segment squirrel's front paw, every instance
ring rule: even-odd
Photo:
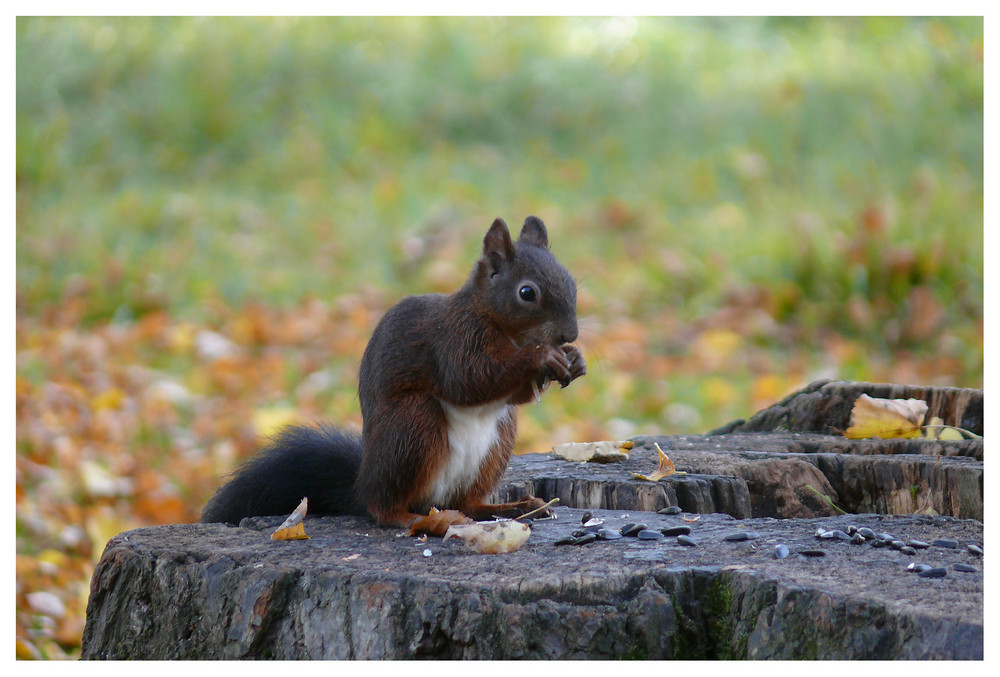
[[[561,387],[565,388],[572,381],[586,374],[587,370],[586,362],[579,348],[573,345],[567,344],[560,347],[564,356],[569,363],[568,373],[565,379],[560,379]]]
[[[539,358],[539,372],[542,378],[542,384],[547,381],[557,381],[564,384],[568,384],[571,379],[571,363],[564,350],[550,345],[539,346],[542,352]]]
[[[538,510],[548,503],[534,496],[526,495],[517,504],[521,510],[523,515]],[[543,518],[547,517],[551,517],[555,514],[550,507],[539,511],[538,516]]]

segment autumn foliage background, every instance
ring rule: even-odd
[[[530,213],[546,221],[555,252],[580,281],[581,344],[591,369],[587,377],[523,410],[519,451],[543,451],[560,442],[620,438],[644,432],[694,433],[743,417],[818,377],[983,387],[983,24],[981,19],[186,19],[22,18],[17,20],[16,637],[18,657],[77,657],[90,576],[107,538],[126,528],[197,520],[200,508],[225,475],[276,426],[288,421],[327,419],[358,427],[357,363],[380,314],[404,294],[453,290],[464,281],[491,220],[500,215],[515,227]]]

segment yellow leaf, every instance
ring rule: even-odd
[[[925,437],[945,441],[960,441],[965,439],[962,433],[959,429],[952,426],[946,426],[940,417],[932,417],[928,423],[924,428],[923,433]]]
[[[92,408],[96,411],[100,411],[118,409],[125,399],[125,394],[122,390],[112,387],[101,394],[93,398],[91,402]]]
[[[307,498],[303,498],[299,505],[279,527],[271,535],[272,540],[298,540],[311,538],[305,534],[303,521],[307,512]]]
[[[946,427],[941,429],[937,437],[938,440],[947,441],[960,441],[965,439],[962,433],[957,429],[953,427]]]
[[[281,429],[290,424],[295,423],[298,419],[298,413],[294,408],[286,407],[271,407],[267,408],[256,409],[253,413],[253,426],[257,435],[262,438],[268,438],[278,433]]]
[[[728,379],[720,377],[710,377],[704,381],[699,390],[701,395],[709,406],[715,409],[721,408],[732,404],[740,394]]]
[[[642,480],[655,482],[660,480],[677,472],[673,463],[665,453],[664,453],[657,443],[653,443],[659,455],[659,465],[658,470],[647,476],[641,474],[633,473],[633,477]]]
[[[139,526],[138,524],[119,516],[108,506],[104,506],[93,512],[85,519],[84,528],[91,542],[94,561],[99,560],[108,541],[116,535],[122,532]]]
[[[187,353],[194,349],[196,329],[194,326],[186,324],[178,324],[169,331],[168,336],[169,347],[174,353],[179,354]]]
[[[28,640],[18,636],[16,639],[16,659],[21,660],[41,659],[43,654],[30,642]]]
[[[921,436],[921,428],[928,406],[925,401],[914,399],[893,399],[873,398],[863,393],[855,402],[851,417],[851,425],[844,433],[845,437],[852,439],[861,439],[877,437],[882,439],[895,438],[916,438]]]
[[[66,567],[69,561],[69,557],[64,553],[60,551],[52,549],[47,549],[38,554],[38,561],[43,564],[55,570]]]

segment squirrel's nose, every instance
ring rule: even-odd
[[[562,330],[559,336],[559,344],[565,344],[574,342],[578,336],[578,330],[575,320],[572,325],[568,325],[562,328]]]

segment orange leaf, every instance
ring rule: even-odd
[[[659,455],[659,466],[657,470],[650,475],[646,476],[641,474],[633,473],[633,477],[642,480],[655,482],[660,480],[677,472],[673,463],[665,453],[664,453],[657,443],[653,443]]]
[[[271,536],[272,540],[297,540],[311,538],[305,534],[303,521],[307,511],[307,498],[303,498],[298,506]]]

